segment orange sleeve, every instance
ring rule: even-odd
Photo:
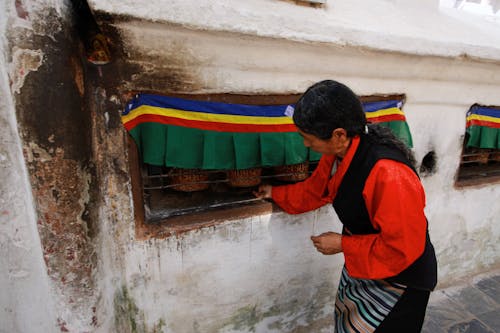
[[[280,186],[274,186],[272,189],[272,200],[285,211],[290,214],[299,214],[316,209],[332,201],[325,197],[332,167],[334,159],[333,156],[323,156],[320,161],[317,167],[310,177],[303,181],[295,184]]]
[[[419,178],[407,165],[391,160],[380,160],[375,165],[367,179],[364,187],[363,194],[369,216],[375,229],[379,230],[379,234],[342,236],[342,245],[345,258],[345,263],[350,275],[354,277],[368,279],[381,279],[397,275],[415,261],[423,252],[425,246],[427,223],[424,211],[425,203],[425,194]]]

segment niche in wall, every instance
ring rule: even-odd
[[[320,155],[303,146],[302,138],[296,131],[291,115],[299,95],[247,95],[225,94],[201,95],[164,95],[138,94],[127,105],[122,121],[129,134],[131,170],[135,205],[137,218],[147,224],[162,224],[173,228],[177,231],[222,221],[269,212],[273,209],[270,202],[255,198],[252,192],[261,184],[282,185],[304,180],[314,171]],[[379,123],[392,129],[394,133],[411,146],[411,135],[403,111],[404,95],[378,95],[362,97],[368,121]]]
[[[464,136],[459,168],[457,172],[455,185],[459,187],[466,186],[496,183],[500,181],[500,107],[496,106],[485,106],[474,104],[468,111],[466,117],[466,132]]]

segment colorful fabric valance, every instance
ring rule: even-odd
[[[466,123],[466,130],[469,135],[467,143],[467,147],[487,148],[494,149],[500,149],[500,108],[484,107],[475,105],[467,112]]]
[[[412,149],[413,145],[412,138],[402,107],[403,102],[399,100],[388,100],[390,101],[369,102],[364,104],[365,114],[368,122],[373,123],[377,123],[383,126],[390,128],[396,137],[403,141],[403,142]]]
[[[144,162],[149,164],[183,168],[210,169],[245,169],[260,166],[271,166],[297,164],[309,160],[318,160],[320,155],[303,146],[302,139],[298,133],[292,119],[287,114],[288,105],[265,106],[203,102],[163,96],[140,94],[130,102],[121,119],[138,146]]]
[[[264,106],[205,102],[147,94],[139,94],[128,105],[122,116],[122,122],[138,146],[144,163],[162,166],[195,169],[239,169],[296,164],[309,160],[318,161],[321,155],[303,146],[303,142],[290,116],[293,111],[293,105],[282,105]],[[372,121],[379,122],[394,129],[395,133],[409,139],[411,144],[411,137],[398,101],[366,103],[367,115],[371,114]]]

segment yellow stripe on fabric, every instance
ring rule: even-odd
[[[366,112],[366,118],[371,118],[384,116],[397,114],[402,115],[404,115],[404,112],[398,108],[393,107],[395,108],[384,109],[372,112]]]
[[[500,123],[500,118],[488,116],[482,115],[473,114],[467,117],[467,121],[476,120],[492,122],[496,123]]]
[[[143,105],[131,111],[128,115],[122,116],[122,122],[125,123],[134,119],[142,115],[149,114],[171,117],[189,120],[211,122],[231,123],[238,124],[255,124],[270,125],[293,124],[292,118],[287,116],[279,117],[269,117],[251,116],[231,115],[215,114],[189,111],[167,108],[163,108],[145,105]]]

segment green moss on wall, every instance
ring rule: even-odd
[[[145,322],[144,312],[138,308],[134,299],[130,295],[128,290],[124,285],[122,288],[116,291],[114,299],[115,332],[124,333],[161,333],[166,332],[166,321],[161,317],[158,322],[152,327],[148,328]]]

